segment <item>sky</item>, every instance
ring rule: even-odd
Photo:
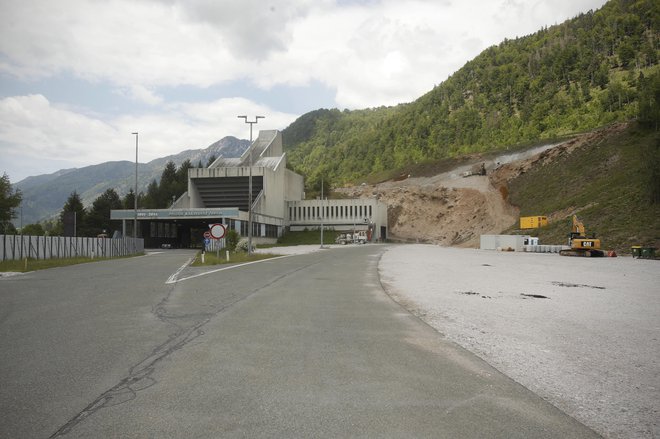
[[[111,161],[135,160],[135,132],[139,132],[139,162],[145,162],[188,149],[204,148],[226,136],[249,139],[249,126],[237,115],[264,116],[255,127],[254,138],[259,129],[284,129],[302,114],[321,108],[357,109],[394,105],[413,101],[439,84],[483,50],[504,40],[527,35],[603,5],[605,0],[47,0],[0,0],[0,174],[7,173],[13,184],[28,176]]]

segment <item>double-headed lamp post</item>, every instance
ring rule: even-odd
[[[253,124],[257,124],[259,119],[266,118],[263,116],[255,116],[254,121],[249,121],[246,115],[238,116],[238,118],[244,119],[245,123],[250,124],[250,135],[249,158],[249,177],[248,218],[248,254],[251,255],[252,253],[252,185],[252,142]]]
[[[134,219],[133,236],[135,240],[137,237],[137,213],[138,181],[138,132],[134,132],[131,134],[135,135],[135,180],[134,203]]]

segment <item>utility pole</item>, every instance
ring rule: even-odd
[[[252,142],[253,124],[258,123],[258,120],[266,117],[262,116],[255,116],[255,121],[248,121],[248,116],[243,115],[236,117],[244,119],[245,123],[250,124],[250,135],[249,158],[249,185],[248,208],[248,255],[252,255],[252,186],[252,153],[253,147]]]
[[[322,249],[324,244],[323,236],[324,228],[324,216],[323,191],[323,178],[322,176],[321,189],[321,217],[320,215],[321,223],[321,244],[320,248]]]
[[[134,132],[131,134],[135,135],[136,144],[135,147],[135,182],[134,205],[134,219],[133,236],[135,240],[137,237],[137,200],[138,194],[137,190],[138,184],[138,132]]]

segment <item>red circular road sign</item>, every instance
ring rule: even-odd
[[[217,224],[211,224],[210,227],[210,234],[213,239],[220,239],[224,237],[226,232],[226,229],[224,225],[219,223],[215,223]]]
[[[210,231],[205,231],[203,235],[204,238],[209,239],[212,237]]]

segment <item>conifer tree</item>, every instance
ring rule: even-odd
[[[1,178],[0,176],[0,233],[5,233],[13,230],[13,226],[11,224],[11,220],[17,216],[16,210],[20,205],[22,200],[22,196],[20,191],[16,189],[12,189],[11,183],[9,177],[5,172]]]

